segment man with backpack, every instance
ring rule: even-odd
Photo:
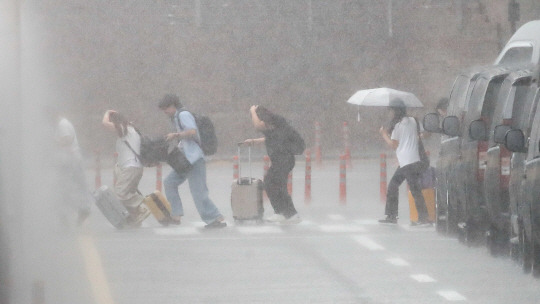
[[[171,217],[174,224],[180,224],[183,213],[183,209],[178,187],[187,179],[189,183],[189,187],[197,210],[201,218],[206,224],[206,228],[218,228],[227,227],[222,215],[210,198],[206,182],[206,166],[200,133],[194,115],[188,111],[184,109],[177,96],[173,94],[167,94],[160,101],[158,106],[171,120],[176,132],[167,134],[166,138],[168,141],[179,140],[177,147],[180,155],[188,165],[181,169],[173,166],[173,170],[164,180],[165,195],[171,204]]]

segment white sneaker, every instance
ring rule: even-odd
[[[284,222],[286,219],[283,215],[279,214],[273,214],[273,215],[265,219],[267,220],[265,221],[277,223]]]
[[[291,218],[286,219],[282,222],[280,223],[285,224],[298,224],[303,221],[302,220],[299,216],[300,215],[296,214],[290,217]]]

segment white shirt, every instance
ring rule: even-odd
[[[126,144],[125,141],[127,141],[131,147],[136,153],[140,155],[140,146],[141,142],[139,134],[136,131],[132,126],[128,126],[126,135],[117,139],[116,144],[116,151],[118,154],[118,158],[117,163],[120,168],[135,167],[142,167],[142,165],[135,154],[133,152]]]
[[[418,144],[418,133],[416,121],[413,117],[404,117],[400,122],[396,124],[393,131],[391,135],[391,139],[399,142],[398,146],[396,150],[396,154],[400,168],[410,164],[420,161],[419,151]]]

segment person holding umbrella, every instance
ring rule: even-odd
[[[386,218],[379,220],[380,223],[397,224],[398,210],[399,187],[406,179],[408,184],[418,212],[418,222],[411,223],[414,225],[424,225],[429,224],[427,210],[424,198],[421,191],[420,178],[425,168],[421,160],[419,149],[420,140],[419,135],[419,127],[416,119],[407,115],[405,104],[401,99],[396,98],[390,101],[390,109],[394,113],[388,130],[383,125],[379,131],[382,137],[389,147],[395,150],[399,165],[391,179],[387,191],[387,199],[385,211]]]

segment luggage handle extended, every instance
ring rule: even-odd
[[[238,177],[237,184],[242,185],[240,184],[245,184],[241,176],[241,164],[240,166],[241,160],[240,162],[241,148],[242,146],[246,145],[245,143],[241,142],[237,144],[238,148]],[[251,156],[251,144],[248,144],[248,155],[249,171],[249,175],[248,184],[252,184],[252,175]]]

